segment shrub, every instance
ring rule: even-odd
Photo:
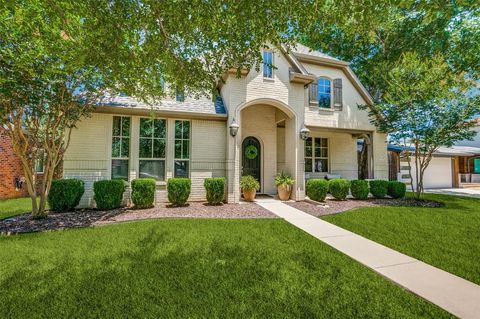
[[[369,183],[370,187],[370,191],[374,197],[379,199],[384,198],[387,193],[388,189],[388,181],[384,180],[371,180]]]
[[[257,179],[252,176],[248,175],[246,175],[241,177],[240,184],[241,189],[244,190],[248,191],[251,190],[259,190],[260,188],[260,184]]]
[[[168,201],[174,205],[184,205],[187,201],[189,197],[191,190],[191,180],[188,178],[171,178],[167,180]]]
[[[369,185],[368,181],[364,180],[354,180],[352,181],[351,182],[351,188],[350,186],[352,196],[356,199],[367,199],[369,194]]]
[[[219,178],[206,178],[204,181],[204,186],[206,191],[206,195],[207,201],[210,204],[218,204],[222,202],[224,198],[225,188],[225,178],[221,177]]]
[[[393,198],[395,198],[396,199],[405,197],[406,191],[406,186],[404,183],[397,181],[389,181],[388,184],[388,189],[387,194]]]
[[[138,178],[140,179],[135,179],[131,181],[132,192],[131,196],[133,204],[138,208],[145,208],[152,207],[154,203],[155,197],[156,183],[155,179],[147,178]]]
[[[94,182],[94,197],[96,204],[97,209],[102,210],[108,210],[118,208],[122,205],[123,194],[125,190],[126,186],[126,182],[120,179],[114,179],[112,180],[103,180]]]
[[[333,179],[329,181],[329,186],[328,184],[329,191],[334,198],[338,200],[345,200],[349,192],[350,186],[350,181],[349,181],[345,179]]]
[[[60,179],[52,181],[51,189],[48,195],[48,203],[52,211],[59,212],[63,212],[71,210],[75,208],[79,203],[81,198],[84,193],[84,183],[82,180],[74,179]]]
[[[283,172],[281,173],[276,175],[275,180],[275,184],[277,187],[280,186],[292,186],[295,182],[295,180],[289,175]]]
[[[324,179],[308,179],[306,183],[306,193],[309,198],[315,201],[324,201],[327,195],[328,189],[328,181]]]

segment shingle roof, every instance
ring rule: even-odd
[[[194,99],[192,98],[186,98],[184,102],[180,102],[173,100],[163,100],[151,105],[134,98],[126,96],[117,95],[115,96],[106,96],[102,98],[98,104],[102,106],[106,106],[119,107],[160,111],[189,112],[199,114],[226,114],[225,108],[222,97],[218,96],[215,101],[205,98]]]
[[[333,57],[327,54],[312,49],[306,46],[299,43],[298,42],[295,46],[291,48],[291,50],[294,54],[297,53],[309,55],[323,58],[333,60],[333,61],[344,62],[341,60]]]

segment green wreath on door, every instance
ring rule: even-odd
[[[257,147],[253,145],[250,145],[245,148],[245,154],[246,158],[251,160],[255,159],[258,155],[258,151]]]

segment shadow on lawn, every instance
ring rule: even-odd
[[[264,286],[270,282],[280,281],[278,269],[260,264],[269,260],[267,255],[258,252],[254,253],[238,245],[226,244],[219,239],[212,242],[203,249],[185,249],[181,246],[172,245],[169,232],[152,229],[133,245],[119,252],[90,265],[84,266],[70,260],[68,254],[52,267],[48,261],[30,271],[18,269],[8,277],[1,280],[0,291],[9,292],[0,297],[2,305],[0,312],[0,318],[16,317],[15,318],[27,317],[31,314],[49,318],[58,317],[143,317],[147,316],[176,317],[188,317],[194,313],[202,317],[220,316],[232,310],[229,316],[236,316],[242,312],[242,307],[235,309],[240,298],[250,298],[242,301],[255,304],[255,299],[261,297]],[[249,306],[248,311],[259,311]]]

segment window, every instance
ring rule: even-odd
[[[271,51],[264,51],[263,54],[263,77],[268,78],[273,78],[273,52]]]
[[[174,177],[189,177],[189,160],[190,138],[190,122],[177,120],[175,123],[175,148],[174,171]]]
[[[44,151],[40,151],[38,157],[35,161],[35,172],[39,174],[43,174],[44,173],[45,155]]]
[[[324,138],[308,138],[305,142],[305,172],[328,172],[328,139]]]
[[[152,178],[158,181],[165,181],[165,165],[166,143],[166,120],[162,119],[153,119],[141,118],[140,121],[139,148],[139,178]]]
[[[177,88],[176,91],[176,101],[180,102],[184,102],[185,98],[185,94],[183,89],[181,89]]]
[[[331,108],[331,81],[328,79],[324,78],[320,78],[318,81],[318,99],[319,107],[322,108]]]
[[[114,179],[120,178],[121,179],[128,180],[129,170],[130,134],[130,118],[126,117],[114,116],[113,119],[112,147],[112,165],[111,178]]]

